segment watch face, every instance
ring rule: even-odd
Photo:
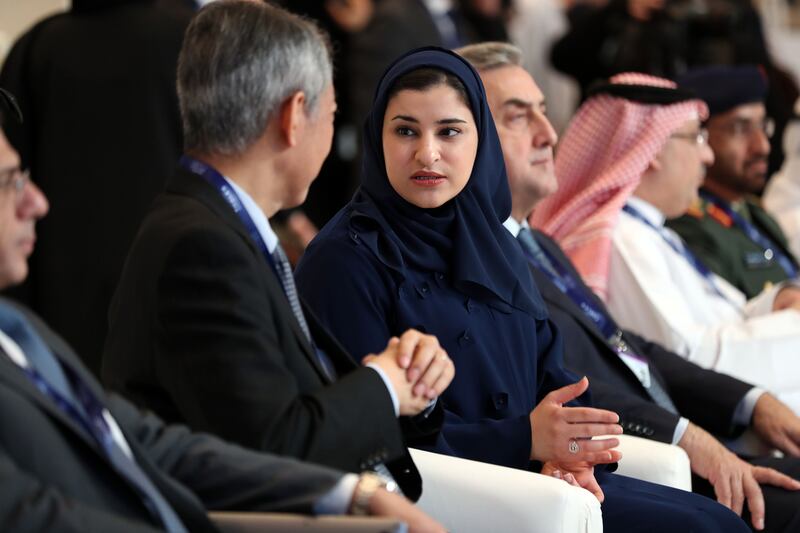
[[[398,484],[393,480],[385,480],[386,482],[384,489],[392,493],[398,493],[400,492]]]

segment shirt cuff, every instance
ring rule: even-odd
[[[350,506],[356,486],[360,477],[356,474],[350,473],[344,475],[333,488],[321,497],[314,505],[313,512],[318,515],[333,514],[346,514]]]
[[[673,438],[671,444],[677,445],[683,436],[689,425],[689,421],[686,417],[681,417],[676,426],[673,434]]]
[[[392,402],[394,410],[395,416],[399,416],[400,412],[399,400],[396,392],[388,376],[380,367],[380,366],[374,363],[367,363],[366,367],[370,368],[377,372],[383,381],[390,395]]]
[[[733,415],[732,422],[737,425],[746,426],[750,425],[754,409],[757,402],[766,391],[758,387],[753,387],[740,401],[735,410]]]
[[[786,286],[792,286],[800,288],[800,279],[793,279],[778,283],[769,288],[764,290],[746,303],[744,310],[747,317],[753,317],[766,315],[773,312],[774,301],[778,293]]]

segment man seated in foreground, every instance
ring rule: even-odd
[[[142,531],[197,532],[217,530],[206,516],[206,510],[277,511],[310,514],[366,513],[399,518],[409,523],[414,531],[440,531],[444,530],[400,496],[377,487],[369,474],[361,477],[266,454],[252,452],[207,435],[189,432],[184,426],[165,425],[159,418],[139,410],[115,394],[106,395],[75,353],[39,319],[27,309],[0,298],[0,523],[5,531]],[[48,211],[47,199],[19,167],[19,158],[0,131],[0,290],[22,282],[28,273],[27,259],[33,249],[36,222]],[[10,95],[0,89],[0,101],[17,112]]]
[[[800,419],[773,396],[736,379],[700,367],[632,333],[618,328],[604,305],[583,282],[557,244],[542,233],[529,228],[527,220],[538,202],[555,192],[558,186],[553,166],[553,149],[558,138],[546,115],[544,97],[532,77],[521,67],[521,51],[505,43],[483,43],[456,50],[477,68],[483,80],[503,150],[512,198],[511,216],[504,225],[518,239],[530,263],[536,284],[548,306],[550,317],[563,333],[565,363],[575,371],[589,376],[593,400],[596,406],[618,412],[621,424],[627,433],[680,446],[689,456],[694,474],[693,490],[716,499],[740,514],[744,511],[755,528],[764,528],[766,499],[766,531],[795,531],[800,525],[800,494],[783,489],[800,490],[800,483],[762,465],[772,466],[795,476],[800,475],[800,459],[759,458],[748,464],[726,449],[711,433],[730,439],[751,424],[756,433],[788,455],[800,455]],[[758,482],[766,483],[763,494]]]
[[[713,154],[706,144],[706,132],[699,127],[707,115],[707,106],[690,92],[680,90],[670,81],[639,74],[625,74],[614,77],[609,84],[597,88],[579,110],[562,139],[554,166],[560,189],[538,204],[532,216],[533,225],[557,239],[585,281],[605,302],[618,324],[658,343],[702,367],[714,369],[768,389],[796,412],[800,412],[800,359],[796,356],[800,335],[800,312],[796,311],[798,289],[776,286],[751,301],[720,277],[709,271],[672,230],[664,227],[664,219],[683,215],[695,199],[707,165],[713,163]]]

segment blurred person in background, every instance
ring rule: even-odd
[[[29,279],[13,295],[34,309],[75,347],[96,374],[107,329],[107,309],[128,249],[146,209],[173,170],[182,149],[182,137],[175,83],[177,59],[184,31],[194,10],[174,0],[73,0],[71,11],[49,17],[34,26],[15,43],[0,73],[0,83],[16,94],[27,121],[21,124],[9,124],[6,134],[41,189],[54,203],[49,215],[40,225],[36,250],[31,258]]]
[[[764,208],[778,221],[788,240],[788,245],[791,251],[796,257],[800,256],[800,99],[797,100],[794,117],[788,124],[784,134],[783,144],[786,157],[780,171],[773,176],[767,185],[762,198]]]

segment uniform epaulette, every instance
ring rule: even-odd
[[[706,213],[713,219],[722,225],[723,227],[728,228],[733,225],[733,220],[726,212],[715,205],[709,202],[706,206]]]

